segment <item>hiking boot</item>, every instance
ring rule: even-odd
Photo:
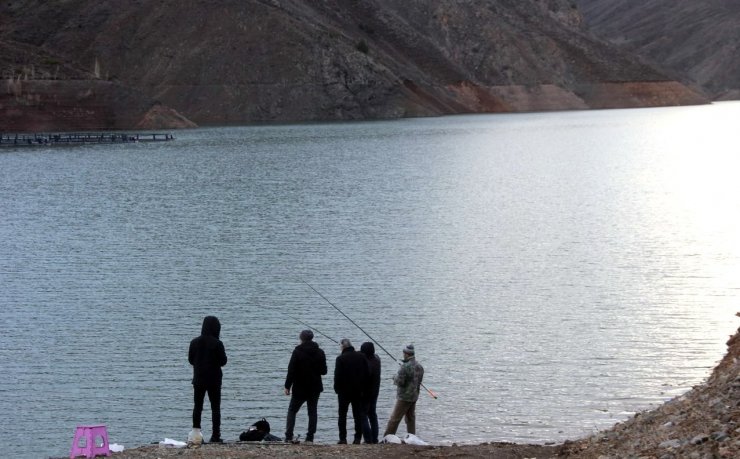
[[[346,439],[340,439],[337,444],[347,444],[347,443]]]
[[[361,444],[361,440],[359,439],[354,439],[353,444]]]
[[[302,444],[307,445],[313,445],[313,441],[309,440],[307,440]]]
[[[209,443],[223,443],[223,439],[219,436],[215,437],[212,436],[209,441]]]

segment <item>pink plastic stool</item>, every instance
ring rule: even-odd
[[[94,425],[92,426],[77,426],[74,438],[70,452],[70,458],[73,459],[81,455],[87,458],[93,458],[98,455],[111,456],[108,437],[107,430],[105,425]],[[96,439],[102,439],[102,446],[97,446]],[[80,441],[84,438],[84,446],[80,446]]]

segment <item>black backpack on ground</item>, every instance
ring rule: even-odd
[[[241,441],[281,441],[281,439],[275,436],[270,434],[270,424],[264,417],[253,424],[245,431],[240,434],[239,439]]]

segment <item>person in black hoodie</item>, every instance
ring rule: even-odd
[[[376,407],[380,387],[381,377],[381,361],[379,357],[375,352],[375,348],[373,342],[366,342],[361,345],[360,351],[365,355],[368,362],[369,374],[369,379],[370,383],[367,392],[364,397],[364,405],[369,424],[371,434],[370,438],[365,438],[365,443],[378,443],[379,428]]]
[[[308,431],[305,438],[306,443],[313,442],[317,426],[317,408],[320,394],[323,390],[322,376],[327,374],[326,356],[324,352],[313,340],[314,336],[312,330],[303,330],[299,336],[301,343],[294,348],[289,362],[287,375],[284,386],[285,395],[292,395],[289,405],[286,422],[285,441],[290,443],[293,439],[293,432],[297,413],[303,404],[307,403],[308,417]]]
[[[222,376],[221,368],[228,362],[224,346],[219,338],[221,326],[217,317],[207,316],[203,321],[201,335],[192,340],[189,347],[188,359],[193,368],[193,377],[192,382],[194,391],[193,428],[201,429],[201,417],[205,395],[208,394],[212,415],[212,434],[209,442],[222,442],[220,434],[220,411]]]
[[[355,350],[350,341],[345,338],[340,341],[341,353],[335,360],[334,389],[338,397],[338,416],[339,444],[347,444],[346,418],[349,406],[351,405],[355,432],[353,444],[360,444],[364,432],[366,439],[371,437],[370,430],[363,403],[364,394],[368,392],[369,380],[369,371],[367,359],[363,354]]]

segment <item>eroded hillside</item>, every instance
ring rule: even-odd
[[[625,0],[576,0],[593,32],[621,47],[661,66],[671,75],[689,84],[695,84],[714,99],[740,99],[740,35],[738,31],[740,24],[740,2],[714,0],[706,1],[682,0],[647,0],[640,2]]]
[[[614,47],[593,39],[583,27],[581,15],[570,0],[427,1],[363,0],[220,0],[205,2],[196,0],[160,1],[69,0],[64,2],[17,0],[0,3],[0,44],[6,91],[0,94],[0,110],[6,130],[63,129],[97,121],[98,127],[121,128],[143,123],[144,115],[154,104],[172,111],[172,121],[187,118],[201,125],[239,124],[268,121],[273,122],[391,118],[462,113],[694,104],[707,102],[702,96]]]

